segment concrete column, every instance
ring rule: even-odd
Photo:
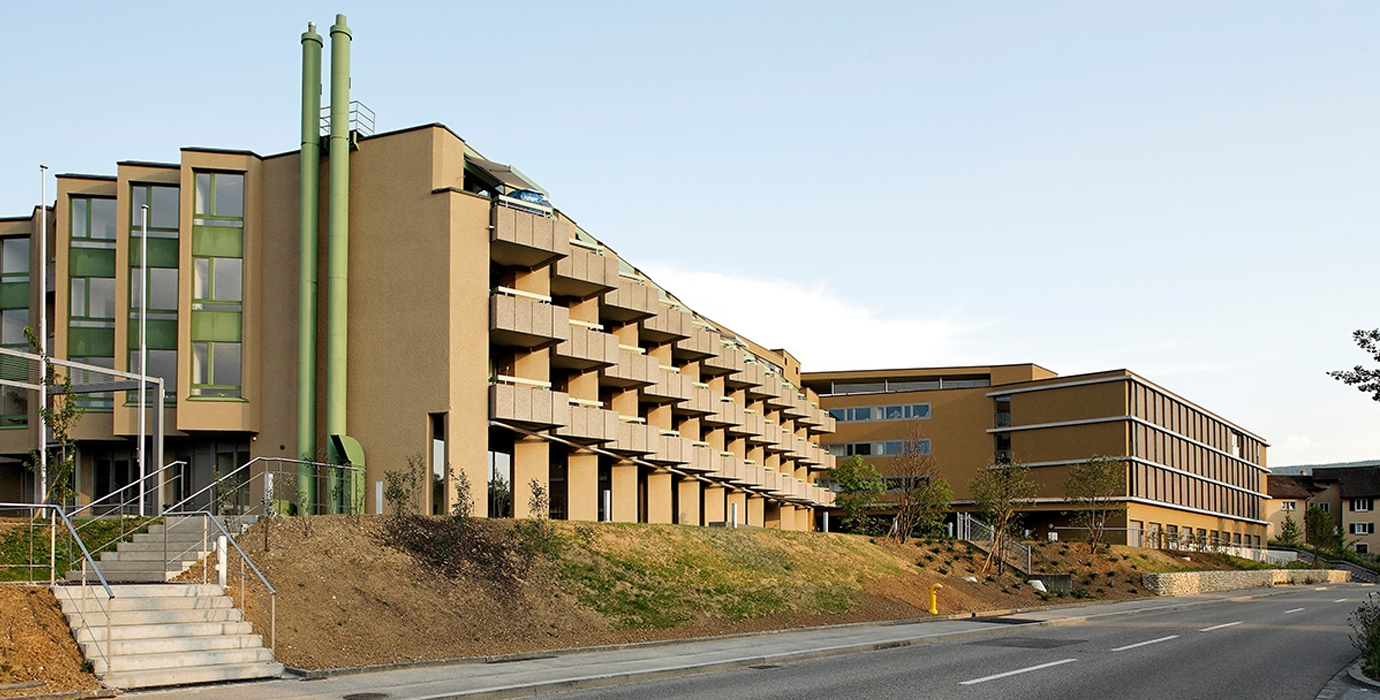
[[[702,517],[702,522],[706,524],[718,522],[723,522],[727,521],[726,490],[723,486],[715,484],[704,485],[703,494],[704,511]]]
[[[788,504],[781,504],[779,511],[779,519],[780,529],[793,531],[798,529],[796,518],[796,509],[794,505]]]
[[[573,521],[597,521],[600,495],[598,491],[598,472],[599,458],[597,454],[587,453],[579,453],[569,455],[567,482],[568,495],[567,518]]]
[[[738,513],[739,525],[743,525],[747,524],[748,507],[747,503],[748,499],[748,494],[743,491],[735,491],[727,494],[726,502],[728,507],[727,513],[731,514],[732,510],[731,506],[736,504]]]
[[[611,469],[610,482],[612,492],[613,506],[612,520],[616,522],[638,522],[638,466],[630,462],[620,462],[613,465]]]
[[[680,479],[678,485],[678,511],[676,515],[676,522],[683,525],[698,526],[702,524],[700,509],[701,481],[693,479]]]
[[[539,438],[525,436],[515,441],[513,463],[513,510],[514,518],[531,518],[529,504],[532,494],[530,483],[534,479],[547,488],[549,497],[549,443]]]
[[[813,530],[813,510],[805,507],[797,507],[796,512],[797,523],[796,530],[804,532],[808,532]]]
[[[672,494],[674,475],[668,472],[653,472],[647,476],[647,522],[652,523],[670,524],[674,522],[674,515],[672,507]]]
[[[757,527],[765,527],[765,499],[757,495],[753,494],[748,496],[747,501],[747,525]]]

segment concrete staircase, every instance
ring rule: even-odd
[[[165,582],[181,574],[208,554],[214,547],[219,530],[212,525],[207,526],[200,517],[168,517],[165,522],[151,525],[146,533],[135,534],[131,541],[118,543],[116,550],[100,552],[98,565],[107,582],[133,582],[140,583]],[[66,572],[67,581],[81,581],[82,572],[78,569]],[[88,571],[88,582],[98,582],[97,577]]]
[[[278,676],[284,670],[229,597],[218,584],[113,584],[114,599],[107,598],[101,586],[87,586],[84,599],[81,586],[54,586],[54,591],[74,633],[75,639],[105,686],[126,689],[261,678]],[[107,611],[109,615],[110,649],[106,649]]]

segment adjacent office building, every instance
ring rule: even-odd
[[[952,485],[958,510],[972,508],[971,478],[989,465],[1014,460],[1029,466],[1039,494],[1026,510],[1022,524],[1037,536],[1072,534],[1064,487],[1069,468],[1097,456],[1115,457],[1125,465],[1124,488],[1117,496],[1119,511],[1109,525],[1113,541],[1146,546],[1165,541],[1209,540],[1231,545],[1258,546],[1265,540],[1265,441],[1234,423],[1132,372],[1120,370],[1062,377],[1036,364],[806,373],[803,382],[838,421],[838,431],[825,439],[825,447],[838,458],[859,454],[887,475],[901,452],[909,448],[931,453],[941,476]]]

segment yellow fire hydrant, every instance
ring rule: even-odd
[[[939,583],[935,583],[930,588],[930,602],[929,613],[933,615],[937,615],[939,614],[937,606],[937,591],[943,587],[943,585]]]

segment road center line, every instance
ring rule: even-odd
[[[961,682],[960,685],[972,685],[993,680],[1025,673],[1070,663],[1078,660],[1074,658],[1069,658],[1061,660],[1025,668],[992,675],[984,677]]]
[[[1299,607],[1301,608],[1297,608],[1289,610],[1284,611],[1284,614],[1290,614],[1298,612],[1305,610],[1305,608]]]
[[[1339,599],[1334,601],[1334,603],[1342,603],[1347,601],[1347,599],[1343,598],[1344,599]]]
[[[1234,622],[1227,623],[1214,626],[1208,628],[1200,629],[1199,632],[1208,632],[1233,626],[1238,625],[1242,623],[1242,621],[1236,621]]]
[[[1111,649],[1114,652],[1122,651],[1153,644],[1171,640],[1178,638],[1179,635],[1171,635],[1164,637],[1128,645]]]

